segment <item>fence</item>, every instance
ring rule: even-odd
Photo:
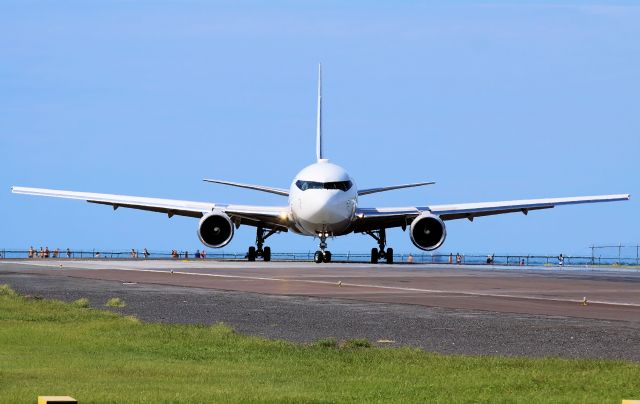
[[[617,262],[622,263],[629,262],[633,262],[633,258],[635,255],[635,265],[639,265],[640,261],[640,245],[627,245],[620,244],[616,245],[594,245],[590,247],[592,256],[592,261],[596,262],[601,259],[602,256],[616,257]]]
[[[39,251],[35,251],[34,260],[47,259],[157,259],[196,259],[194,252],[180,251],[175,258],[171,252],[161,251],[151,251],[147,257],[140,251],[94,250],[60,250],[56,254],[56,250],[51,250],[47,258],[39,258]],[[461,263],[468,265],[486,265],[488,256],[493,256],[493,265],[510,266],[559,266],[559,257],[555,255],[522,255],[466,254],[461,256]],[[597,255],[594,248],[592,256],[563,256],[563,265],[568,266],[608,266],[612,265],[633,266],[640,266],[640,256],[625,257],[620,255],[612,256]],[[426,263],[441,264],[456,263],[456,254],[428,253],[394,253],[394,263],[406,263],[410,261],[414,263]],[[287,253],[272,253],[272,261],[313,261],[314,251]],[[332,261],[339,262],[366,263],[370,261],[370,253],[332,253]],[[205,259],[226,260],[246,260],[246,253],[231,252],[208,252]],[[21,250],[1,249],[0,254],[0,259],[24,259],[29,257],[29,250]]]

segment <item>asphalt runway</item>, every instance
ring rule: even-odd
[[[0,283],[8,283],[21,292],[68,300],[86,296],[97,306],[110,297],[122,297],[129,305],[122,311],[148,321],[203,323],[225,322],[242,333],[309,343],[321,338],[367,338],[382,345],[419,347],[431,351],[449,353],[609,358],[640,361],[640,271],[566,268],[540,268],[439,265],[394,265],[237,262],[221,261],[100,260],[45,260],[0,261]]]

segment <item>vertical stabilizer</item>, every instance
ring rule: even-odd
[[[318,88],[317,111],[316,150],[316,156],[318,161],[324,158],[323,155],[322,129],[322,76],[321,63],[318,66]]]

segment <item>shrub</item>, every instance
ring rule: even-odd
[[[369,348],[373,345],[365,338],[358,338],[354,339],[351,339],[347,340],[344,344],[344,348]]]
[[[110,307],[116,307],[121,308],[126,306],[126,304],[122,299],[118,298],[110,298],[105,304],[105,306]]]
[[[88,308],[90,307],[90,303],[89,299],[85,298],[82,298],[75,300],[72,304],[77,307],[82,308]]]
[[[323,348],[338,348],[338,343],[336,339],[332,337],[328,338],[326,338],[320,339],[314,343],[314,347],[315,346]]]
[[[0,285],[0,296],[9,296],[13,297],[17,296],[17,293],[7,284],[4,284]]]

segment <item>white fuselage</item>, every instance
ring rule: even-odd
[[[357,203],[357,188],[355,183],[343,168],[324,160],[319,160],[318,162],[306,167],[297,174],[291,185],[289,195],[289,202],[292,224],[292,230],[302,234],[316,236],[320,235],[335,236],[348,233],[355,218]]]

